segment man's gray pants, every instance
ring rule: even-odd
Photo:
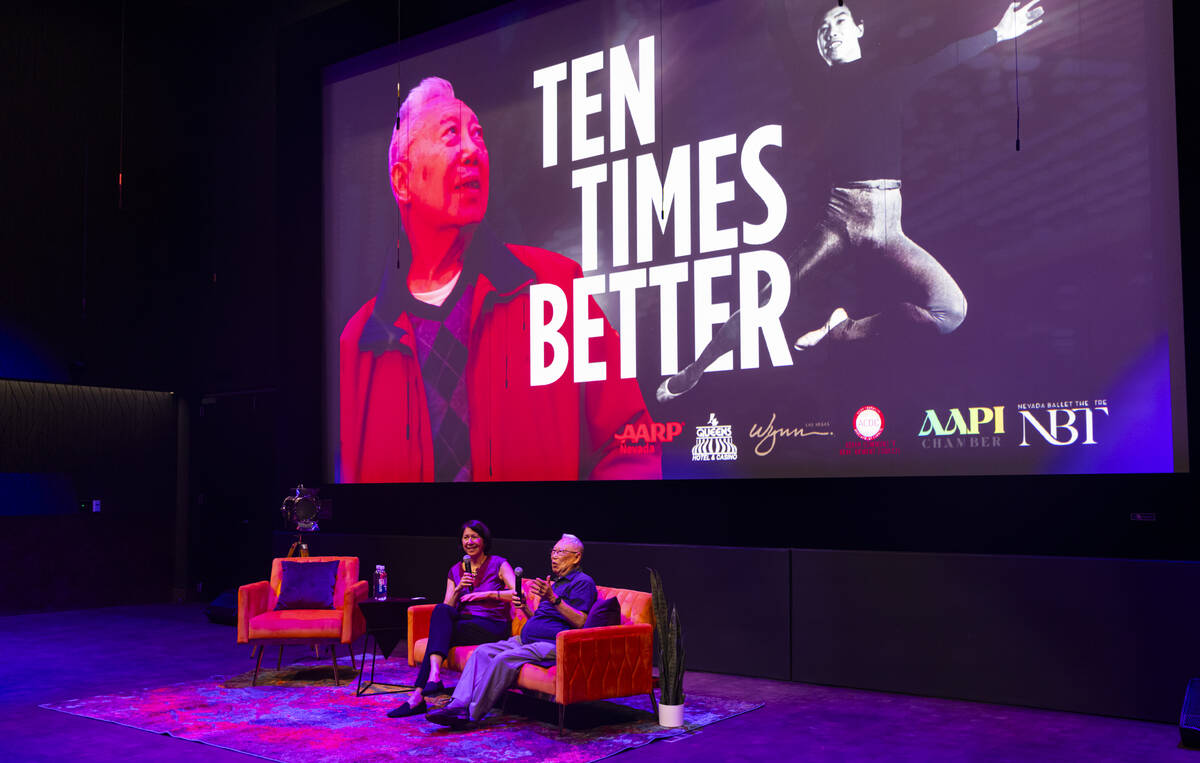
[[[503,692],[515,684],[522,666],[526,664],[554,658],[556,654],[556,643],[538,641],[528,644],[522,644],[519,635],[503,641],[484,644],[476,648],[467,661],[447,709],[467,707],[471,720],[481,721],[493,707]]]

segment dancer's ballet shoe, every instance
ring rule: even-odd
[[[679,378],[683,374],[678,374],[674,376],[669,377],[660,384],[655,393],[656,400],[660,403],[665,403],[680,397],[696,385],[693,384],[681,391],[676,392],[669,389],[668,385],[671,381]]]
[[[826,323],[821,327],[808,332],[798,338],[794,344],[794,349],[800,351],[811,349],[821,342],[833,328],[846,321],[849,317],[845,309],[840,307],[835,309]]]

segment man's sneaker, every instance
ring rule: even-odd
[[[466,707],[448,707],[430,712],[425,717],[430,722],[457,730],[471,728],[474,724]]]

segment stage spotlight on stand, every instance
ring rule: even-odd
[[[297,540],[290,547],[287,557],[309,557],[308,545],[303,541],[302,533],[319,531],[318,519],[328,519],[330,515],[329,501],[318,498],[319,489],[305,487],[300,483],[292,495],[286,496],[280,510],[287,522],[293,525],[297,533]]]

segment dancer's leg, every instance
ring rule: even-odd
[[[707,368],[725,353],[737,347],[740,339],[740,310],[735,312],[719,329],[694,362],[666,380],[659,386],[656,396],[659,402],[665,402],[683,394],[696,385]],[[789,263],[793,273],[793,283],[798,284],[813,277],[814,272],[844,250],[847,243],[846,233],[839,224],[821,221],[803,243]],[[771,286],[769,282],[760,292],[759,305],[765,305],[771,293]]]
[[[967,304],[965,296],[953,278],[937,260],[925,250],[902,234],[894,238],[882,252],[888,264],[894,266],[916,301],[900,301],[871,316],[846,320],[829,330],[829,338],[836,341],[854,341],[883,334],[894,333],[935,336],[951,333],[960,326],[966,316]]]
[[[836,341],[853,341],[889,333],[899,333],[936,335],[951,333],[962,323],[966,314],[966,299],[958,285],[942,265],[928,252],[907,237],[901,225],[902,200],[899,189],[862,189],[834,195],[842,202],[849,238],[854,244],[863,246],[863,258],[874,258],[888,271],[887,275],[897,292],[897,301],[875,314],[851,320],[840,307],[821,328],[809,332],[796,341],[797,350],[812,346],[826,337]]]

